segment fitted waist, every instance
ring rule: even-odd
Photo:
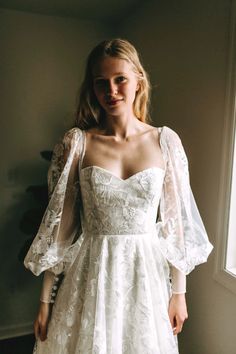
[[[158,236],[155,229],[154,229],[149,232],[143,233],[139,233],[115,234],[107,234],[86,232],[86,230],[84,233],[87,237],[98,238],[147,238],[147,237],[151,238],[153,237],[158,238]]]

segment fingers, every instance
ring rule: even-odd
[[[176,317],[172,311],[169,311],[169,317],[171,325],[173,332],[173,334],[177,334],[176,333],[177,324]]]
[[[182,317],[176,314],[169,312],[169,317],[173,332],[174,335],[179,334],[182,330],[184,322],[187,318],[187,316],[182,316]]]
[[[172,325],[173,330],[173,334],[175,335],[180,333],[182,330],[184,322],[187,318],[188,317],[181,317],[177,315],[175,317],[175,321],[173,321],[177,324],[173,327]]]
[[[34,330],[35,338],[37,339],[39,336],[39,325],[37,321],[35,321],[34,324]]]
[[[169,317],[172,328],[173,330],[175,328],[176,324],[175,316],[170,313],[169,312]]]
[[[36,339],[40,339],[41,341],[45,341],[47,338],[47,323],[43,324],[38,322],[39,321],[35,321],[34,326],[34,332]]]
[[[45,341],[47,338],[47,324],[41,324],[40,331],[40,339],[41,341]]]
[[[170,300],[168,311],[169,317],[173,331],[174,336],[175,335],[181,332],[184,322],[188,317],[187,309],[185,299],[186,298],[178,295],[173,295]]]

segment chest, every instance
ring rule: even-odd
[[[86,139],[84,150],[82,155],[81,168],[84,168],[90,166],[98,166],[112,172],[117,176],[124,179],[129,177],[141,171],[151,167],[155,167],[164,168],[164,162],[158,140],[154,138],[146,136],[142,138],[129,141],[119,142],[112,140]]]

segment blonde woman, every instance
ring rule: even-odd
[[[42,354],[178,354],[177,336],[188,316],[185,298],[186,286],[186,276],[199,264],[205,262],[212,249],[192,194],[189,181],[188,162],[179,136],[169,127],[155,127],[150,124],[148,109],[150,85],[147,74],[141,64],[136,50],[127,40],[113,39],[98,44],[89,54],[84,79],[81,88],[75,127],[66,132],[62,141],[55,146],[52,161],[48,172],[49,202],[37,234],[24,261],[25,266],[37,275],[45,271],[38,314],[34,326],[36,338],[34,353]]]

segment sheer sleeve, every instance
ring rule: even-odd
[[[186,275],[179,270],[173,266],[170,266],[171,285],[173,295],[174,294],[182,294],[186,293]]]
[[[48,182],[49,202],[44,214],[38,231],[24,260],[25,267],[29,269],[36,275],[38,275],[47,269],[54,274],[59,274],[66,270],[70,262],[72,262],[74,254],[79,242],[78,240],[81,233],[80,214],[79,209],[80,203],[80,199],[78,169],[78,163],[82,147],[82,131],[78,128],[73,128],[66,133],[61,141],[54,147],[52,159],[48,172]]]
[[[213,247],[209,240],[195,201],[190,185],[189,176],[188,161],[179,136],[171,129],[167,127],[162,127],[160,133],[160,143],[163,154],[166,169],[159,209],[159,218],[156,224],[157,229],[160,240],[161,251],[169,263],[186,275],[190,273],[196,265],[200,264],[206,261]]]
[[[58,286],[59,277],[57,274],[57,276],[51,272],[47,270],[44,273],[41,292],[40,297],[40,301],[46,303],[54,303],[54,299],[55,299]]]

